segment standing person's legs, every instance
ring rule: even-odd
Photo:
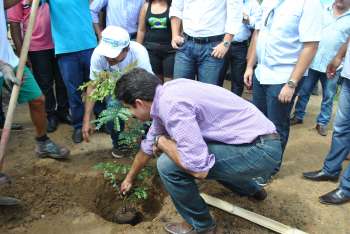
[[[173,52],[168,52],[164,57],[162,62],[163,70],[162,68],[163,72],[164,78],[172,79],[174,75],[174,69],[175,57],[175,53]]]
[[[225,59],[219,59],[212,56],[213,48],[217,46],[220,42],[211,42],[213,43],[200,44],[196,44],[194,50],[194,56],[196,57],[198,68],[198,80],[202,82],[217,85],[219,84],[219,79],[223,69],[224,69],[225,63]]]
[[[197,68],[195,59],[193,58],[194,42],[189,41],[185,41],[183,45],[178,49],[175,56],[174,73],[174,79],[180,78],[195,79],[196,72]]]
[[[296,119],[293,123],[296,121],[302,122],[306,113],[306,108],[310,98],[313,89],[317,83],[320,78],[320,74],[317,71],[310,69],[308,75],[309,76],[304,77],[303,81],[300,88],[300,92],[298,94],[298,98],[295,107],[295,111],[292,119]]]
[[[246,43],[235,43],[237,44],[232,44],[229,52],[230,52],[231,61],[230,59],[231,72],[230,75],[231,81],[231,91],[237,95],[242,96],[244,88],[244,73],[247,65],[246,58],[248,50],[248,47]]]
[[[265,86],[261,84],[260,83],[257,79],[257,78],[254,74],[253,79],[253,97],[252,101],[255,106],[266,116],[267,116],[267,99]]]

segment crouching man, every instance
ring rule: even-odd
[[[278,167],[281,161],[281,143],[275,127],[255,106],[223,88],[186,79],[178,79],[168,82],[162,86],[159,80],[145,70],[137,68],[122,76],[116,86],[116,96],[133,114],[137,118],[143,121],[152,119],[152,124],[146,138],[141,145],[141,149],[136,156],[131,169],[121,186],[121,192],[125,194],[131,189],[135,177],[151,158],[155,154],[161,154],[157,162],[158,171],[164,185],[171,197],[177,210],[185,220],[185,223],[169,223],[164,227],[170,233],[215,233],[216,225],[210,214],[207,206],[199,194],[195,179],[209,179],[216,180],[234,192],[240,195],[252,197],[258,200],[266,199],[266,193],[260,182],[268,180]]]

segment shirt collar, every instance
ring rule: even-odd
[[[163,93],[163,89],[164,89],[162,85],[158,85],[156,88],[156,90],[152,103],[150,113],[151,117],[157,116],[159,112],[159,98],[162,94]]]

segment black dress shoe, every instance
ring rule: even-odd
[[[66,113],[62,114],[57,114],[58,118],[61,123],[64,123],[70,125],[72,124],[72,118],[70,114],[69,113]]]
[[[51,133],[57,130],[58,124],[58,119],[55,117],[51,117],[49,118],[48,119],[47,132],[50,133]]]
[[[82,130],[83,129],[74,129],[74,131],[72,135],[72,138],[73,142],[77,144],[82,142],[83,141]]]
[[[343,204],[350,201],[350,196],[345,195],[344,191],[342,189],[338,188],[324,195],[319,198],[320,203],[326,204],[335,205]]]
[[[266,199],[267,197],[267,193],[265,189],[263,188],[257,192],[250,197],[258,201],[262,201]]]
[[[320,171],[308,172],[303,173],[303,177],[306,179],[314,181],[328,181],[337,182],[339,177],[340,176],[332,176],[327,174],[322,170],[318,170]]]

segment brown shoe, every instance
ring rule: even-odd
[[[169,223],[164,226],[165,229],[168,233],[173,234],[215,234],[216,232],[216,225],[214,225],[210,227],[209,228],[199,232],[195,231],[193,227],[188,224],[184,222],[182,223]]]
[[[316,127],[316,129],[319,135],[320,134],[322,136],[327,136],[327,127],[324,125],[317,124]]]

